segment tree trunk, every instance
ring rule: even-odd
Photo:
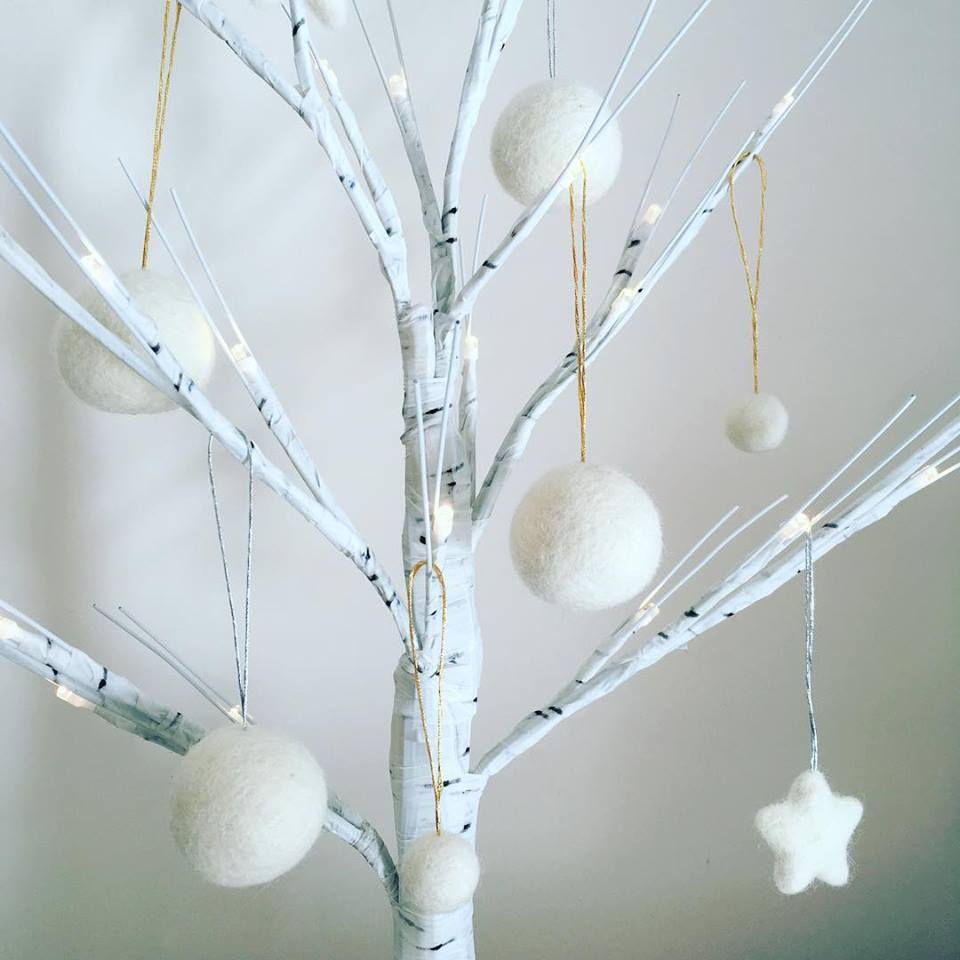
[[[460,428],[458,376],[450,398],[441,501],[453,505],[453,527],[447,539],[434,540],[434,562],[442,569],[447,589],[447,626],[445,639],[441,758],[444,787],[441,811],[442,829],[475,842],[477,814],[485,779],[470,773],[470,742],[482,664],[482,645],[475,609],[472,515],[472,469]],[[428,470],[436,470],[446,375],[454,338],[451,331],[443,345],[434,343],[434,319],[429,308],[415,307],[400,322],[404,367],[405,522],[402,536],[405,573],[425,557],[426,538],[431,535],[423,511],[414,382],[419,382],[422,396]],[[402,862],[407,845],[422,834],[434,830],[434,800],[410,658],[404,652],[395,671],[395,695],[391,735],[390,772],[394,804],[398,865]],[[472,903],[448,915],[421,915],[409,908],[401,901],[394,906],[394,960],[423,960],[424,953],[450,960],[474,960]],[[438,581],[423,570],[417,576],[414,597],[418,650],[428,729],[432,740],[437,736],[437,669],[439,662],[442,602]],[[428,478],[431,497],[436,479],[432,471]]]

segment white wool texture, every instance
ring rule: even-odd
[[[422,914],[440,914],[453,912],[468,903],[472,898],[479,881],[480,867],[478,858],[471,844],[459,835],[447,833],[429,833],[416,838],[408,847],[400,867],[401,903]]]
[[[322,25],[331,28],[339,28],[346,24],[348,18],[349,6],[348,0],[308,0],[308,5]]]
[[[188,861],[208,882],[226,887],[246,887],[271,881],[294,867],[314,844],[326,820],[327,790],[323,771],[307,747],[287,736],[255,727],[230,726],[214,730],[192,748],[179,765],[173,788],[171,828],[176,844]]]
[[[750,453],[770,451],[778,447],[786,436],[789,420],[787,410],[778,398],[770,394],[753,394],[744,402],[733,409],[728,416],[726,430],[728,438],[737,449]]]
[[[532,592],[545,601],[572,610],[590,611],[610,608],[635,596],[650,582],[659,564],[662,550],[662,533],[658,512],[649,495],[628,476],[608,466],[576,463],[551,470],[526,493],[513,518],[510,534],[512,558],[519,575]]]
[[[587,86],[566,80],[548,79],[524,89],[507,105],[494,127],[491,144],[491,159],[496,176],[507,193],[523,205],[529,205],[554,182],[574,154],[603,99]],[[584,153],[582,158],[587,170],[587,203],[604,196],[614,181],[621,166],[622,140],[618,124],[614,120]],[[577,165],[573,170],[572,181],[577,186],[582,173]]]
[[[817,770],[806,770],[795,779],[785,800],[761,809],[755,817],[756,827],[774,854],[774,882],[780,892],[788,895],[800,893],[818,879],[832,886],[845,886],[849,879],[848,845],[863,814],[863,805],[857,798],[834,795],[823,773]]]
[[[75,323],[64,317],[57,332],[56,348],[60,373],[65,383],[82,402],[103,411],[128,414],[157,413],[173,409],[175,405]],[[209,382],[215,363],[215,344],[214,337],[188,289],[181,283],[151,270],[137,269],[121,276],[121,282],[142,311],[154,320],[163,341],[193,380],[202,388]],[[145,357],[146,353],[104,299],[94,290],[79,301],[96,320]]]

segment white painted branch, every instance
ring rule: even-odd
[[[11,179],[61,245],[134,336],[176,395],[177,403],[185,407],[240,464],[251,458],[253,475],[277,493],[318,529],[335,548],[354,563],[372,584],[390,611],[402,638],[406,631],[402,601],[368,545],[355,533],[352,527],[294,485],[288,476],[264,456],[257,446],[249,442],[245,434],[216,409],[183,369],[159,336],[155,322],[142,312],[108,265],[95,250],[47,183],[31,165],[31,171],[51,201],[58,206],[86,245],[91,256],[80,257],[45,215],[37,202],[14,175]],[[44,291],[42,285],[57,287],[49,277],[30,268],[29,260],[11,255],[4,258],[52,302],[62,301],[69,308],[69,298],[64,292]],[[91,320],[87,331],[112,352],[112,340],[102,335],[106,330]],[[4,128],[0,131],[21,157],[25,156]],[[12,249],[10,243],[4,244],[0,235],[0,249]],[[114,354],[126,362],[126,352]],[[1,163],[4,172],[10,174],[8,165]]]
[[[588,327],[587,362],[591,363],[634,314],[661,278],[697,236],[710,215],[726,196],[728,188],[727,171],[734,166],[736,179],[741,174],[750,158],[763,148],[772,134],[809,86],[811,79],[790,101],[777,103],[760,127],[752,134],[717,178],[654,263],[640,280],[622,288],[611,300],[609,294],[593,316]],[[497,498],[513,468],[524,452],[538,420],[570,383],[576,372],[576,352],[569,351],[546,380],[538,386],[514,420],[502,441],[478,493],[474,513],[478,539],[494,509]],[[835,34],[813,59],[813,65],[830,58],[858,21],[857,17],[847,23],[845,33]],[[873,0],[863,0],[863,11]]]
[[[0,601],[0,608],[13,619],[0,618],[0,656],[68,690],[89,703],[96,714],[121,729],[180,754],[184,753],[203,736],[203,729],[190,721],[181,713],[155,703],[147,698],[130,681],[97,662],[81,651],[69,645],[4,601]]]
[[[462,87],[457,116],[445,170],[442,224],[442,240],[449,246],[459,245],[460,191],[463,170],[472,133],[475,127],[493,74],[503,49],[513,31],[523,0],[484,0]],[[448,310],[452,303],[455,290],[451,283],[441,290],[437,300],[439,310]]]
[[[285,79],[276,67],[237,27],[212,0],[182,0],[182,6],[217,37],[222,40],[245,65],[271,87],[305,122],[326,154],[378,255],[398,308],[408,304],[410,296],[406,262],[406,248],[402,235],[389,235],[372,202],[361,188],[350,160],[330,121],[329,115],[313,83],[305,46],[302,52],[295,36],[297,70],[303,90],[298,90]],[[303,75],[304,59],[309,80]]]
[[[451,318],[461,317],[471,312],[479,294],[490,281],[495,272],[535,229],[567,184],[584,148],[597,138],[610,120],[604,120],[604,114],[642,36],[652,14],[656,0],[650,0],[606,91],[595,116],[582,140],[553,184],[524,211],[495,249],[483,262],[480,268],[464,285],[449,311]],[[701,6],[654,60],[634,86],[631,97],[643,87],[665,60],[667,55],[712,0],[703,0]]]
[[[181,713],[153,702],[128,680],[98,663],[82,651],[69,645],[5,601],[0,601],[0,608],[12,618],[0,617],[0,656],[44,678],[89,703],[93,712],[119,729],[183,755],[207,732]],[[339,797],[331,793],[325,830],[354,846],[380,879],[392,903],[397,900],[397,876],[393,859],[382,837],[370,823],[345,805]]]
[[[770,594],[803,570],[803,549],[795,545],[781,551],[757,571],[750,562],[740,565],[671,624],[641,645],[637,652],[608,666],[583,683],[569,685],[544,708],[527,716],[480,760],[475,771],[489,778],[540,740],[561,721],[611,692],[639,671],[653,665],[669,653],[686,647],[691,640]],[[960,417],[942,429],[902,464],[885,475],[882,480],[835,521],[824,523],[813,534],[814,556],[819,558],[860,530],[883,518],[900,502],[928,486],[932,480],[923,473],[923,466],[960,435]]]

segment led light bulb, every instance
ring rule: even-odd
[[[462,351],[463,359],[472,361],[478,359],[479,341],[477,337],[471,334],[467,334],[464,338],[463,342]]]
[[[619,312],[627,309],[627,308],[637,295],[637,290],[630,288],[623,288],[617,295],[613,304],[613,309]]]
[[[647,207],[642,219],[642,222],[649,225],[655,224],[659,218],[662,212],[662,208],[659,204],[653,203]]]
[[[771,111],[771,117],[776,118],[780,117],[794,101],[794,96],[792,90],[784,95],[784,97],[775,105]]]
[[[917,489],[921,489],[933,483],[941,476],[940,472],[936,466],[929,465],[910,478]]]
[[[447,539],[452,531],[454,520],[454,509],[453,504],[448,501],[444,501],[438,505],[434,518],[433,525],[433,531],[435,539],[442,541]]]
[[[11,640],[20,633],[20,629],[16,622],[4,616],[0,616],[0,640]]]
[[[394,98],[399,99],[405,98],[407,94],[407,83],[405,77],[401,74],[394,74],[389,77],[387,82],[390,93]]]
[[[781,535],[784,540],[790,540],[803,533],[810,533],[812,526],[812,521],[806,513],[800,512],[785,524],[781,531]]]

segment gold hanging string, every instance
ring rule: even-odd
[[[163,19],[161,52],[153,142],[153,147],[146,216],[141,262],[142,270],[148,267],[149,249],[152,231],[152,210],[156,193],[160,155],[166,119],[168,101],[182,8],[180,2],[176,2],[176,7],[171,30],[170,15],[173,0],[165,0]]]
[[[437,727],[435,752],[431,746],[418,658],[415,626],[413,588],[416,576],[427,564],[425,560],[420,560],[411,569],[407,582],[407,605],[409,621],[409,654],[413,668],[413,676],[434,797],[436,834],[441,834],[441,802],[443,790],[442,759],[441,754],[443,715],[443,687],[447,614],[447,590],[442,570],[435,562],[432,567],[441,588],[441,627],[437,676]]]
[[[575,190],[573,183],[569,184],[569,208],[574,298],[574,312],[576,340],[578,405],[579,409],[580,457],[582,463],[586,463],[586,359],[587,283],[587,174],[586,167],[581,159],[580,254],[578,259]]]
[[[751,311],[753,363],[753,389],[755,394],[759,394],[759,324],[758,303],[760,288],[761,265],[764,243],[765,211],[767,184],[767,172],[765,163],[759,154],[755,154],[752,159],[757,163],[760,174],[760,205],[758,247],[755,268],[755,276],[752,281],[747,251],[737,213],[734,194],[734,179],[736,170],[747,155],[741,155],[728,173],[728,190],[731,210],[745,276]]]

